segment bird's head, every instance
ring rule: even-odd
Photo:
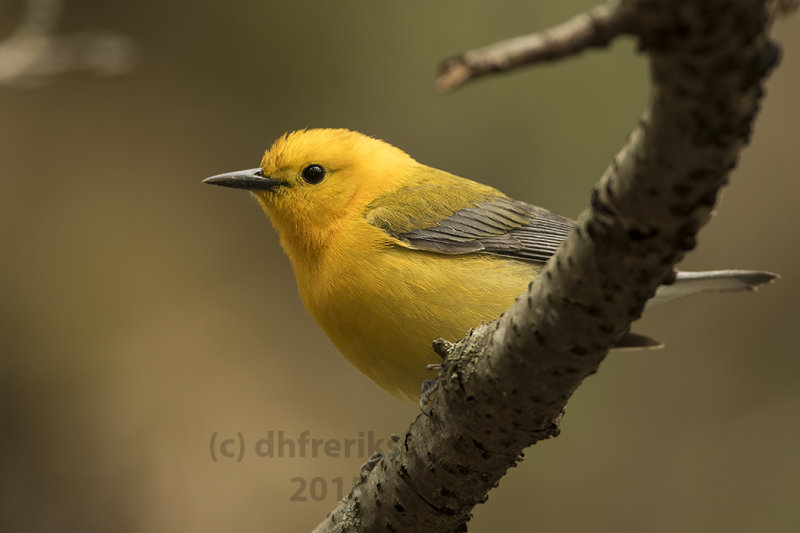
[[[282,244],[293,260],[298,253],[313,252],[324,245],[331,235],[351,218],[360,215],[366,205],[380,196],[403,186],[416,162],[403,151],[384,142],[347,129],[308,129],[285,134],[274,142],[264,155],[259,168],[217,175],[206,179],[205,183],[247,190],[251,192],[268,215],[280,236]]]

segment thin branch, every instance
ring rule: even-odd
[[[442,368],[440,390],[432,401],[430,417],[419,416],[401,441],[314,531],[395,531],[440,532],[464,531],[472,510],[532,443],[558,434],[558,424],[569,397],[586,377],[596,372],[608,350],[639,315],[659,284],[670,281],[675,264],[694,246],[696,233],[708,219],[720,191],[749,137],[763,91],[762,83],[778,59],[778,49],[768,38],[770,14],[765,0],[641,0],[629,2],[630,24],[650,57],[652,81],[651,102],[641,121],[593,191],[591,205],[580,218],[576,231],[569,237],[530,288],[499,320],[476,329],[451,348]]]
[[[125,74],[134,66],[137,52],[136,45],[130,38],[106,32],[85,32],[64,36],[57,36],[52,34],[63,10],[62,0],[29,0],[26,4],[27,11],[23,19],[13,33],[0,43],[0,85],[34,85],[43,83],[57,75],[68,72],[86,70],[105,75]]]
[[[614,38],[631,30],[631,13],[618,1],[614,0],[575,17],[560,25],[540,33],[536,33],[511,39],[446,59],[440,63],[438,76],[435,82],[436,89],[443,91],[454,89],[467,81],[489,74],[505,72],[541,62],[552,61],[580,53],[588,48],[607,46]]]

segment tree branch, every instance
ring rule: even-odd
[[[629,5],[614,0],[579,15],[560,25],[543,32],[514,38],[449,58],[441,62],[435,85],[438,90],[451,90],[472,79],[489,74],[504,72],[540,62],[551,61],[577,54],[588,48],[606,46],[618,35],[630,33],[632,20]]]
[[[405,436],[327,517],[315,531],[464,531],[471,511],[531,444],[558,434],[558,424],[566,402],[585,377],[596,372],[611,345],[629,329],[658,285],[672,280],[674,266],[695,244],[696,231],[708,220],[715,201],[748,138],[763,93],[762,82],[779,58],[778,47],[767,39],[771,3],[757,0],[632,0],[611,6],[626,13],[623,28],[638,35],[640,46],[650,57],[652,85],[650,104],[637,127],[592,192],[591,206],[581,215],[576,231],[567,239],[532,286],[498,321],[477,328],[451,348],[442,369],[439,392],[432,402],[430,417],[419,416]],[[577,50],[581,47],[561,46],[561,50]]]

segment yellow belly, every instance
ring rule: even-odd
[[[495,319],[511,305],[515,298],[522,294],[541,269],[538,265],[490,255],[444,255],[389,246],[368,258],[352,258],[337,261],[337,270],[314,274],[299,282],[301,296],[306,307],[342,354],[357,368],[390,393],[416,401],[422,380],[436,378],[436,373],[426,369],[426,364],[441,362],[430,346],[435,339],[458,340],[472,327]]]

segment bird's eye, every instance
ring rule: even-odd
[[[307,183],[312,184],[316,184],[322,181],[326,174],[326,170],[321,166],[317,164],[311,164],[305,168],[302,172],[302,177]]]

